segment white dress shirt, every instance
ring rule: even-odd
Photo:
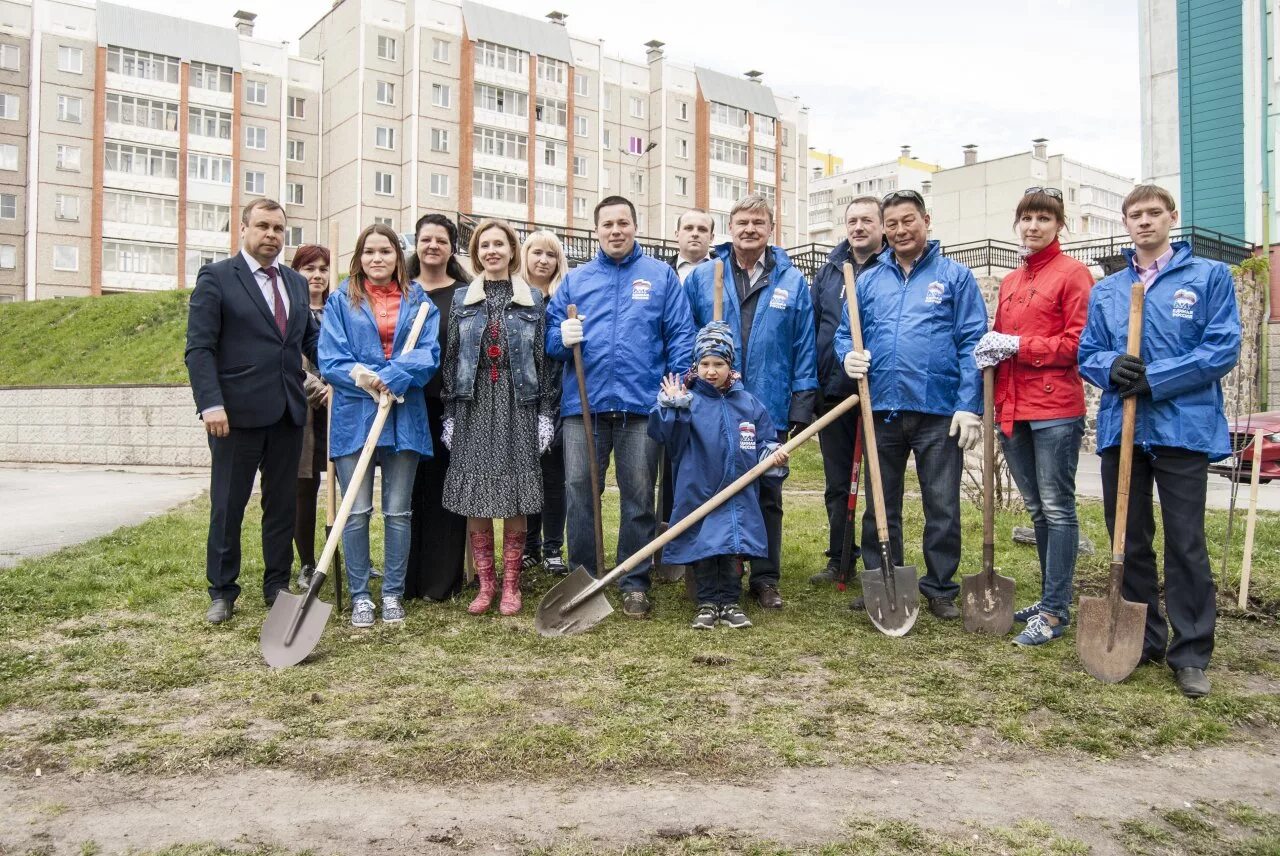
[[[274,316],[275,302],[275,290],[272,285],[271,279],[262,265],[242,248],[240,252],[241,257],[248,267],[266,301],[268,308]],[[290,305],[287,288],[284,284],[279,265],[279,257],[272,262],[277,271],[277,280],[284,309],[284,314],[287,320],[289,315]],[[201,412],[201,416],[226,410],[220,405],[208,408]]]

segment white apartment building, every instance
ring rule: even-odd
[[[910,145],[903,145],[898,159],[843,171],[824,177],[811,179],[809,202],[809,241],[833,246],[845,238],[843,219],[844,211],[853,198],[866,195],[881,198],[890,192],[900,189],[922,190],[939,167],[912,157]]]

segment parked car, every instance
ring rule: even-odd
[[[1233,478],[1242,483],[1248,483],[1251,478],[1254,452],[1254,435],[1260,430],[1264,432],[1262,447],[1259,482],[1264,484],[1274,479],[1280,479],[1280,410],[1254,414],[1228,423],[1234,455],[1211,465],[1210,470],[1227,478]]]

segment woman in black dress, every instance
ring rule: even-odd
[[[445,476],[450,460],[450,453],[441,439],[444,410],[441,375],[436,372],[424,390],[434,455],[420,460],[412,497],[412,528],[405,597],[441,601],[449,599],[461,589],[464,580],[463,565],[466,540],[466,518],[443,507],[442,500]],[[416,223],[414,252],[408,261],[408,273],[423,289],[441,313],[439,331],[441,355],[446,351],[450,309],[455,293],[466,288],[468,278],[455,256],[458,249],[459,236],[457,226],[445,215],[432,213],[421,217]]]
[[[328,429],[327,411],[329,387],[320,376],[318,367],[304,357],[304,388],[309,401],[298,473],[294,539],[300,563],[297,585],[304,590],[309,586],[316,562],[315,541],[317,514],[317,499],[321,474],[327,469]],[[321,321],[329,291],[329,250],[314,243],[298,247],[291,266],[308,280],[309,310],[318,325]]]

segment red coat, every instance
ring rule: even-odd
[[[1082,416],[1085,412],[1084,390],[1078,367],[1078,343],[1085,325],[1090,293],[1095,280],[1084,264],[1062,253],[1058,241],[1027,257],[1023,266],[1006,276],[1001,285],[993,330],[1021,337],[1018,355],[997,365],[995,393],[995,420],[1006,435],[1011,435],[1014,421],[1040,420]]]

